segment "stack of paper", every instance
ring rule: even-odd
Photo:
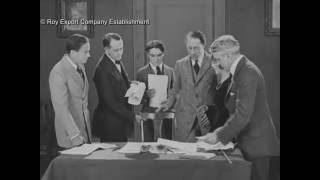
[[[139,153],[141,152],[141,148],[144,144],[144,146],[149,146],[147,145],[154,146],[158,144],[155,142],[146,143],[138,142],[128,142],[126,145],[121,148],[118,152],[123,153]]]
[[[162,105],[160,104],[167,99],[167,94],[168,76],[166,75],[159,75],[149,74],[148,77],[148,88],[150,89],[154,89],[155,91],[155,95],[150,100],[150,107],[154,107],[158,108]]]
[[[210,159],[216,156],[214,153],[210,153],[198,152],[190,152],[186,153],[180,156],[181,158],[190,159],[201,159],[205,160]]]
[[[229,142],[229,143],[225,145],[220,142],[217,143],[212,145],[202,141],[198,142],[197,141],[197,146],[198,148],[202,148],[206,151],[213,150],[221,150],[232,149],[234,148],[234,144],[231,142]]]
[[[72,148],[67,150],[61,151],[60,152],[61,154],[65,154],[80,155],[86,155],[90,154],[96,150],[101,148],[104,149],[112,148],[117,147],[117,146],[113,144],[109,144],[103,143],[104,144],[97,143],[93,143],[95,144],[84,144],[81,146]]]
[[[128,103],[134,105],[139,105],[141,101],[146,88],[145,83],[141,82],[136,82],[138,83],[131,83],[130,87],[127,91],[125,95],[125,97],[128,97]]]
[[[159,138],[158,139],[157,143],[160,144],[175,148],[183,151],[184,152],[195,152],[197,151],[197,147],[196,143],[189,143],[181,142],[170,140]]]

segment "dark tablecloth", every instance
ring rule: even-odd
[[[250,180],[251,163],[244,160],[241,155],[240,151],[236,149],[235,151],[229,154],[232,164],[228,163],[224,156],[218,154],[213,158],[209,160],[187,159],[182,159],[176,154],[122,154],[116,151],[109,149],[104,150],[98,150],[87,156],[75,155],[61,155],[55,158],[49,165],[42,179],[43,180],[125,180],[130,179],[135,180],[190,180],[243,180]]]

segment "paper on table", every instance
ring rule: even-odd
[[[98,143],[95,143],[91,144],[84,144],[81,146],[72,148],[67,150],[61,151],[60,152],[61,154],[65,154],[80,155],[87,155],[91,153],[100,148],[105,149],[117,147],[117,146],[113,144],[101,143],[103,144]]]
[[[158,144],[155,142],[146,143],[142,142],[128,142],[126,145],[121,148],[118,152],[123,153],[140,153],[141,149],[141,146],[144,145],[148,145],[155,146]]]
[[[197,151],[197,147],[196,143],[189,143],[174,141],[161,138],[158,138],[157,143],[171,147],[179,149],[183,151],[184,152],[195,152]]]
[[[128,103],[134,105],[139,105],[141,101],[146,88],[145,83],[141,82],[138,82],[138,84],[133,83],[131,84],[129,89],[127,91],[125,95],[125,97],[129,97],[128,99]]]
[[[234,144],[231,142],[227,143],[229,144],[224,145],[220,142],[217,143],[212,145],[212,144],[207,143],[202,141],[198,142],[197,141],[197,146],[198,148],[202,148],[206,151],[213,150],[221,150],[232,149],[234,148]]]
[[[168,76],[166,75],[160,75],[148,74],[148,88],[151,89],[155,89],[155,93],[154,97],[150,99],[150,107],[155,107],[159,108],[162,102],[166,100],[167,98],[167,94]]]
[[[203,159],[205,160],[210,159],[216,156],[215,153],[211,153],[197,152],[188,152],[184,154],[180,156],[180,157],[188,159]]]

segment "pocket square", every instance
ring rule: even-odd
[[[234,92],[230,92],[230,96],[234,96],[236,94]]]

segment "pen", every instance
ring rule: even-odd
[[[227,160],[229,163],[230,164],[232,164],[232,162],[226,153],[222,150],[221,150],[224,156]]]

